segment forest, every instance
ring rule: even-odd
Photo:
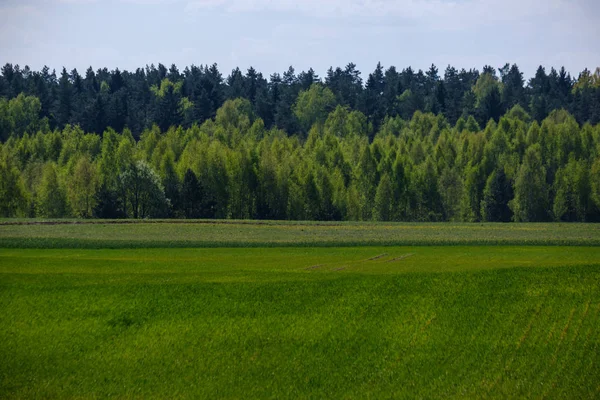
[[[224,79],[216,65],[168,69],[161,64],[130,72],[87,69],[85,76],[63,69],[59,78],[46,67],[38,72],[6,64],[0,72],[0,217],[154,218],[213,218],[293,220],[475,221],[600,221],[600,70],[581,72],[576,80],[563,68],[547,73],[541,66],[527,84],[517,65],[466,71],[447,67],[442,77],[434,65],[427,71],[377,67],[364,82],[354,64],[329,70],[323,80],[312,70],[296,74],[293,67],[281,75],[273,73],[268,80],[251,67],[244,75],[238,68]]]

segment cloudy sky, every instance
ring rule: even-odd
[[[229,0],[0,0],[0,64],[8,62],[39,69],[44,65],[58,69],[63,66],[84,71],[88,66],[126,69],[130,70],[153,63],[175,64],[182,69],[187,65],[217,63],[225,76],[237,65],[244,70],[252,65],[265,75],[286,70],[291,64],[299,71],[313,67],[322,77],[330,66],[343,66],[352,60],[366,76],[380,60],[384,66],[426,68],[434,62],[442,72],[448,64],[461,68],[482,68],[486,63],[498,68],[507,62],[518,64],[527,77],[533,75],[538,65],[559,67],[564,65],[575,77],[584,68],[594,69],[600,65],[600,0]]]

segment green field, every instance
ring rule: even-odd
[[[0,398],[334,398],[600,398],[600,231],[595,225],[341,224],[211,224],[69,224],[51,225],[0,225]],[[159,244],[184,247],[194,243],[204,248],[159,248]],[[126,246],[133,237],[138,248],[109,248]],[[411,246],[391,246],[405,239]],[[304,229],[314,233],[294,237]],[[232,247],[209,247],[229,243]]]
[[[183,221],[163,220],[143,222],[122,221],[54,221],[0,220],[0,243],[1,247],[32,248],[86,248],[213,247],[261,247],[306,246],[310,247],[347,246],[466,245],[560,245],[600,246],[600,224],[566,223],[499,224],[441,223],[392,223],[320,222],[232,221]]]

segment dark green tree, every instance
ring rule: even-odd
[[[192,170],[188,169],[185,174],[181,191],[182,207],[185,217],[189,219],[192,218],[199,218],[201,215],[201,211],[203,195],[201,187],[196,176]]]
[[[482,220],[488,222],[510,222],[512,219],[512,212],[508,204],[514,197],[512,186],[505,173],[503,168],[496,168],[488,178],[483,193],[483,199],[481,203],[481,212]]]

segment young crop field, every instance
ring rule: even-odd
[[[577,224],[484,225],[474,224],[409,224],[195,223],[83,224],[17,225],[23,221],[4,220],[0,232],[0,398],[20,399],[53,398],[508,398],[600,398],[600,231],[595,225]]]

